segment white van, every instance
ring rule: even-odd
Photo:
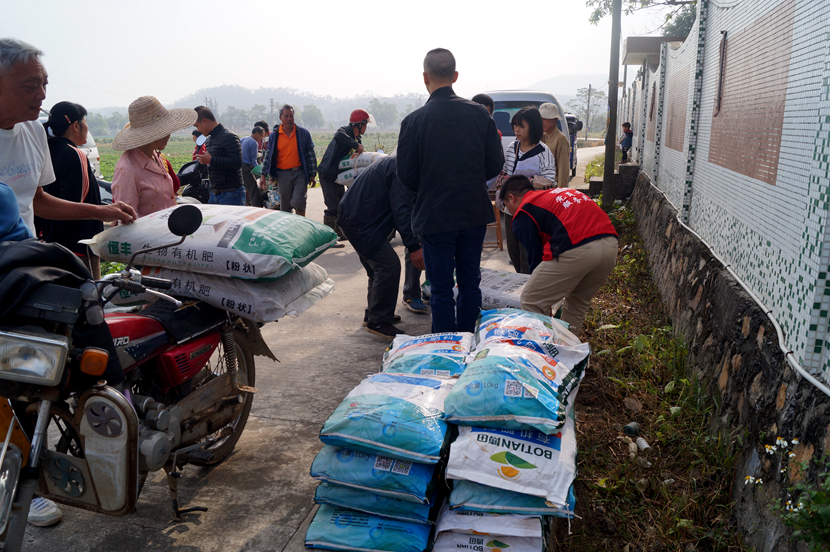
[[[545,91],[523,90],[500,90],[498,91],[484,92],[493,99],[495,106],[493,118],[502,134],[502,145],[505,152],[510,144],[516,140],[511,123],[513,116],[523,107],[530,106],[538,108],[541,104],[549,102],[557,106],[561,115],[565,113],[563,107],[554,95]],[[569,133],[566,120],[558,119],[558,128],[568,137]]]

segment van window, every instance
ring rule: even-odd
[[[501,132],[503,136],[515,136],[511,123],[512,118],[518,111],[524,107],[529,106],[538,108],[544,102],[527,100],[499,101],[494,101],[495,107],[493,118],[496,123],[497,127]],[[559,129],[565,132],[563,128],[563,122],[558,119],[558,125]]]

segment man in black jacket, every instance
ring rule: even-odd
[[[209,204],[235,205],[245,206],[246,202],[246,193],[243,185],[242,172],[242,151],[239,137],[217,122],[211,110],[203,106],[195,107],[198,116],[195,126],[203,135],[208,137],[206,153],[195,156],[201,165],[208,165],[211,189]]]
[[[365,318],[367,331],[385,337],[392,337],[403,332],[392,324],[398,319],[394,314],[400,281],[401,268],[400,259],[387,239],[391,231],[396,230],[400,233],[404,244],[408,251],[411,263],[417,268],[424,270],[423,253],[417,236],[412,231],[413,194],[400,183],[396,175],[396,157],[392,155],[370,166],[358,177],[345,194],[339,206],[339,225],[356,251],[368,275],[368,305]]]
[[[364,147],[361,142],[361,137],[366,131],[370,118],[369,113],[362,109],[356,109],[351,113],[349,124],[338,129],[328,146],[318,167],[318,173],[323,194],[325,206],[323,222],[337,232],[341,241],[346,239],[338,227],[337,221],[339,204],[345,192],[345,186],[335,183],[339,172],[339,162],[352,151],[358,154],[363,153]],[[332,247],[344,247],[341,243]]]
[[[424,61],[424,83],[431,96],[426,104],[402,120],[398,144],[398,179],[416,194],[412,230],[421,237],[431,293],[432,332],[473,331],[481,307],[480,270],[481,251],[487,224],[494,221],[494,212],[485,183],[499,174],[505,161],[496,125],[484,107],[456,96],[451,86],[458,78],[452,53],[444,49],[434,49],[427,54]],[[458,303],[453,299],[454,269],[458,288]]]

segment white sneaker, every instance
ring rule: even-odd
[[[42,527],[46,527],[54,525],[61,521],[62,514],[55,502],[45,498],[39,497],[34,497],[31,502],[27,522],[35,526]]]

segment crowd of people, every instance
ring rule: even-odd
[[[87,141],[86,109],[76,103],[55,103],[45,124],[37,122],[46,93],[47,75],[38,49],[17,39],[0,39],[0,242],[38,238],[62,244],[82,260],[94,278],[100,278],[100,261],[78,242],[101,231],[104,223],[130,223],[137,218],[176,204],[180,183],[172,166],[162,153],[172,133],[193,127],[194,155],[209,185],[209,204],[265,206],[269,185],[276,185],[282,211],[306,216],[308,191],[319,177],[325,205],[322,221],[353,246],[369,278],[364,324],[369,332],[389,338],[402,332],[395,324],[402,262],[388,240],[397,231],[406,247],[404,305],[415,313],[427,313],[419,283],[424,270],[431,285],[430,303],[432,332],[472,332],[481,307],[480,262],[487,225],[496,222],[493,199],[502,210],[510,259],[516,271],[531,274],[521,299],[523,309],[546,314],[564,298],[563,318],[579,334],[591,299],[613,269],[617,252],[617,234],[607,215],[589,197],[568,187],[569,138],[556,127],[562,116],[554,103],[520,109],[511,122],[517,138],[504,151],[493,117],[494,101],[482,93],[467,101],[452,90],[458,76],[454,54],[443,48],[428,51],[423,63],[423,82],[430,95],[425,105],[403,118],[396,153],[368,167],[348,189],[336,182],[339,161],[349,154],[365,152],[361,139],[372,118],[363,108],[352,111],[349,123],[336,131],[318,166],[311,133],[294,122],[294,109],[287,104],[279,109],[279,123],[270,132],[268,123],[260,120],[243,139],[223,126],[208,107],[167,109],[153,96],[140,97],[129,105],[129,123],[113,140],[113,148],[123,152],[115,168],[112,186],[113,204],[102,206],[95,176],[85,154],[78,147]],[[40,498],[29,515],[32,522],[46,526],[60,519],[59,509]],[[253,175],[262,158],[260,178]]]

